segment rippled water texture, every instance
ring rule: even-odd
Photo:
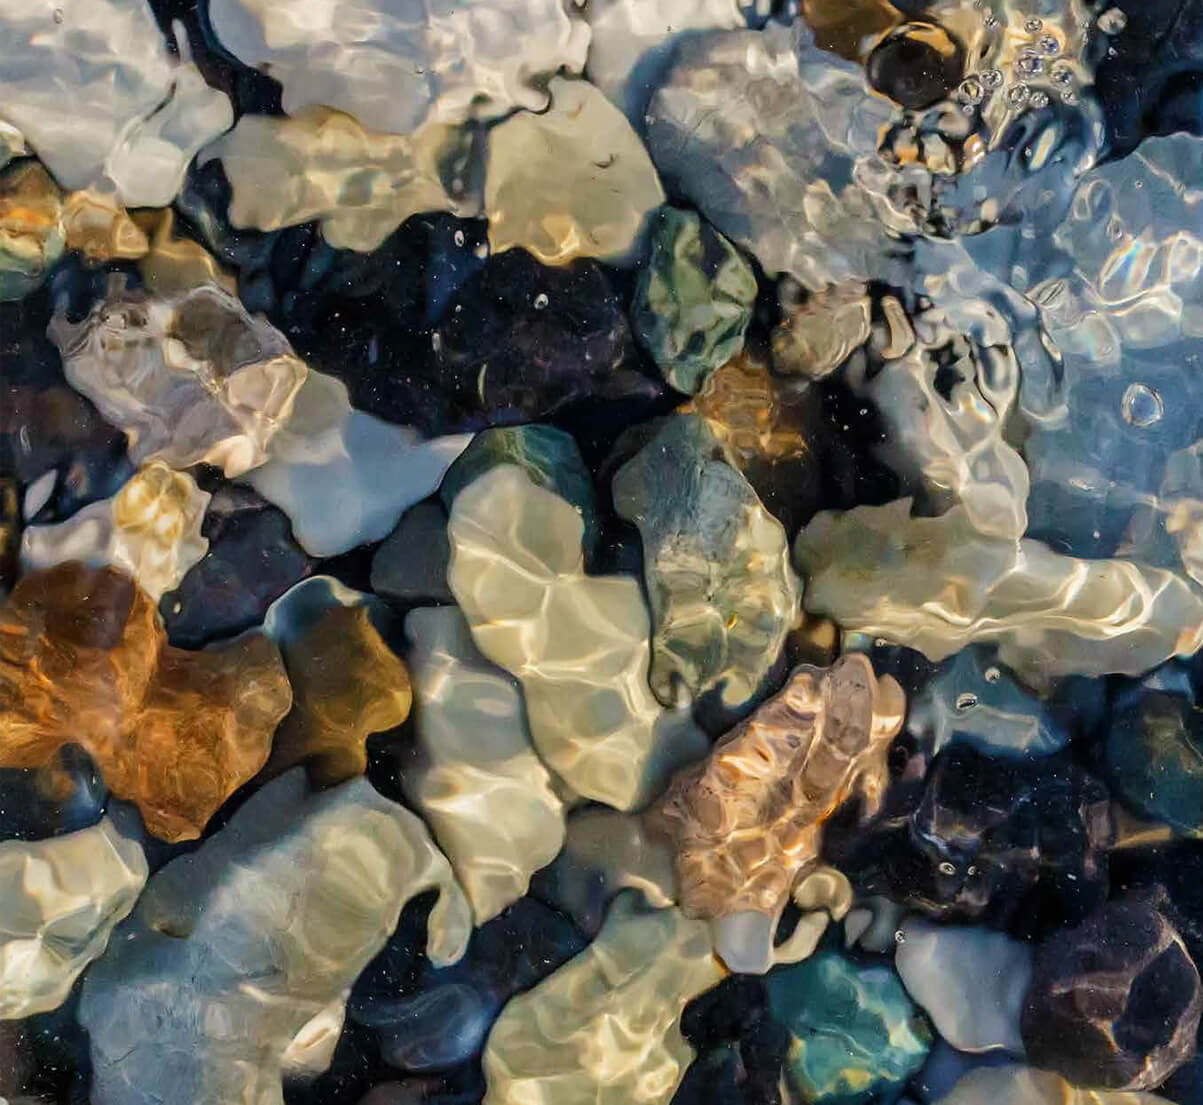
[[[0,0],[0,1105],[1203,1105],[1203,288],[1203,0]]]

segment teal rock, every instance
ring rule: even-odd
[[[1106,739],[1104,757],[1108,782],[1118,798],[1142,817],[1170,825],[1178,834],[1203,838],[1203,715],[1186,696],[1159,690],[1141,690],[1117,704]]]
[[[742,350],[757,291],[756,275],[732,244],[693,213],[664,207],[653,225],[650,258],[641,275],[632,308],[632,325],[638,339],[655,361],[667,382],[680,391],[692,394],[700,389],[708,375]]]
[[[731,463],[704,417],[676,416],[665,422],[655,437],[615,474],[612,493],[617,513],[638,527],[643,542],[644,573],[654,621],[650,683],[658,699],[667,706],[720,687],[724,706],[735,710],[751,702],[782,652],[785,637],[797,614],[800,587],[789,563],[788,542],[782,525],[764,508],[751,485]]]
[[[800,963],[775,970],[766,978],[771,1016],[791,1034],[787,1064],[788,1077],[803,1100],[814,1105],[858,1105],[897,1090],[922,1066],[933,1042],[929,1026],[907,994],[897,974],[888,965],[862,965],[829,948]]]
[[[578,509],[583,519],[586,547],[596,544],[597,520],[592,479],[572,435],[551,426],[540,424],[527,424],[519,426],[495,427],[478,433],[445,475],[439,492],[446,509],[450,511],[459,492],[490,469],[502,464],[513,464],[523,469],[535,484],[553,492]]]

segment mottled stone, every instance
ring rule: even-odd
[[[472,906],[477,925],[489,920],[526,893],[532,873],[553,860],[564,842],[564,811],[549,774],[533,750],[520,691],[511,677],[484,659],[475,647],[469,627],[456,607],[411,610],[404,623],[410,647],[406,655],[415,681],[417,763],[405,770],[402,781],[408,795],[427,820],[437,842],[446,853]]]
[[[848,282],[811,294],[790,278],[783,278],[777,290],[784,318],[772,331],[772,365],[777,372],[812,379],[822,379],[840,367],[856,349],[864,345],[870,336],[871,302],[864,283]]]
[[[98,824],[70,834],[36,842],[3,841],[0,846],[0,994],[0,1019],[18,1019],[61,1006],[82,970],[103,953],[114,927],[132,910],[149,872],[141,846],[121,833],[107,817]]]
[[[143,0],[88,0],[65,9],[55,0],[3,0],[0,13],[0,116],[19,130],[62,187],[79,190],[93,184],[115,187],[121,200],[129,206],[163,207],[171,203],[179,189],[188,164],[199,147],[232,124],[233,115],[228,96],[209,87],[188,57],[186,40],[178,58],[170,52],[150,5]]]
[[[1139,1090],[1154,1088],[1194,1054],[1203,996],[1198,972],[1176,929],[1157,910],[1138,902],[1110,901],[1078,927],[1053,933],[1039,948],[1023,1012],[1022,1035],[1030,1063],[1060,1073],[1076,1085],[1112,1089]]]
[[[85,188],[65,195],[63,206],[63,222],[66,249],[81,253],[88,264],[101,264],[112,261],[137,260],[146,256],[151,248],[147,236],[113,194]]]
[[[772,1017],[791,1033],[786,1076],[804,1100],[821,1105],[854,1105],[897,1090],[921,1067],[931,1045],[931,1030],[906,993],[897,975],[887,965],[859,965],[836,951],[826,950],[796,965],[778,968],[766,978]]]
[[[730,243],[692,212],[665,206],[653,220],[650,256],[642,266],[631,311],[634,332],[657,364],[665,378],[676,390],[691,394],[698,392],[708,375],[741,351],[757,293],[756,274]]]
[[[681,43],[673,67],[648,107],[648,143],[654,162],[667,181],[691,200],[719,231],[754,255],[771,276],[787,271],[813,292],[844,281],[862,281],[883,271],[890,252],[890,232],[915,231],[915,222],[902,205],[890,204],[893,170],[876,154],[881,132],[896,114],[891,104],[868,87],[861,68],[816,48],[809,30],[798,21],[790,28],[773,22],[763,31],[723,31],[700,34]]]
[[[940,1036],[958,1050],[974,1053],[1001,1049],[1017,1056],[1024,1055],[1019,1029],[1020,1017],[1032,971],[1032,946],[986,928],[940,925],[918,918],[910,918],[900,927],[894,965],[908,992],[929,1017]]]
[[[486,1105],[514,1105],[533,1100],[555,1101],[559,1105],[660,1105],[669,1101],[695,1053],[681,1035],[679,1023],[683,1007],[694,997],[719,982],[723,973],[713,954],[706,926],[672,909],[648,911],[640,907],[637,894],[617,898],[598,937],[589,948],[530,991],[509,1001],[489,1036],[482,1062],[487,1082]]]
[[[890,676],[878,681],[866,657],[851,654],[829,669],[798,667],[783,690],[723,738],[704,762],[681,770],[649,816],[651,825],[674,842],[680,903],[687,914],[716,921],[717,949],[731,968],[761,974],[771,965],[772,939],[777,920],[800,876],[818,862],[824,822],[846,799],[858,794],[870,812],[879,805],[887,777],[886,755],[889,743],[901,726],[906,702],[900,687]]]
[[[345,384],[334,377],[312,371],[297,395],[291,420],[273,440],[268,462],[246,475],[246,480],[263,497],[281,508],[290,519],[297,542],[312,557],[331,557],[387,536],[406,509],[434,493],[448,467],[470,441],[470,435],[456,434],[425,441],[417,430],[383,421],[352,407]]]
[[[200,531],[209,544],[208,553],[182,579],[178,588],[166,594],[159,606],[170,641],[181,647],[196,648],[212,640],[233,635],[261,623],[271,603],[310,572],[313,563],[293,539],[287,517],[248,488],[229,484],[218,489],[211,499]]]
[[[203,461],[223,468],[227,476],[236,476],[265,462],[269,443],[288,417],[308,370],[281,333],[265,321],[249,315],[235,297],[213,285],[204,285],[176,297],[162,299],[115,290],[77,326],[58,314],[50,326],[50,335],[61,351],[67,381],[93,401],[106,419],[126,431],[132,458],[138,463],[159,459],[178,469]]]
[[[613,493],[616,512],[639,527],[643,548],[645,578],[655,625],[652,642],[651,687],[661,702],[673,705],[718,689],[726,706],[737,709],[752,701],[781,655],[786,634],[797,616],[799,586],[791,568],[787,536],[778,521],[764,509],[750,484],[727,459],[723,447],[702,417],[677,415],[667,421],[652,440],[613,477]]]
[[[174,471],[158,460],[142,467],[113,498],[93,503],[58,525],[28,526],[22,535],[21,558],[25,571],[40,571],[68,561],[78,561],[90,567],[112,566],[130,576],[155,603],[168,591],[177,588],[187,572],[203,558],[209,544],[201,534],[202,519],[211,496],[199,489],[190,474]]]
[[[376,793],[363,777],[317,795],[308,795],[303,773],[294,770],[256,792],[227,825],[197,851],[172,861],[152,878],[122,936],[87,975],[78,1016],[91,1039],[94,1105],[151,1105],[162,1100],[164,1078],[170,1079],[172,1099],[182,1105],[228,1105],[233,1101],[282,1105],[281,1074],[288,1049],[315,1019],[339,1010],[352,983],[386,942],[408,900],[429,889],[440,893],[430,919],[426,946],[436,963],[453,962],[463,954],[470,928],[468,909],[446,862],[414,815]]]
[[[437,125],[423,128],[412,137],[367,130],[353,116],[321,106],[310,106],[291,116],[242,115],[235,128],[206,148],[200,160],[220,159],[233,193],[228,214],[232,226],[269,231],[318,219],[325,239],[336,248],[372,252],[412,215],[440,209],[471,217],[479,206],[470,195],[450,196],[439,170],[468,139],[449,127]]]
[[[936,661],[975,641],[997,643],[1001,660],[1035,685],[1061,674],[1141,673],[1175,654],[1192,654],[1203,642],[1203,603],[1184,579],[1170,572],[1123,559],[1085,561],[1064,555],[1035,540],[989,537],[980,533],[960,505],[937,518],[911,517],[909,499],[880,506],[862,506],[843,514],[825,511],[811,520],[795,543],[795,560],[807,580],[806,609],[829,615],[844,628],[915,648]]]
[[[939,920],[983,920],[1028,937],[1052,925],[1078,922],[1106,899],[1108,888],[1108,851],[1115,833],[1106,788],[1066,758],[1030,760],[1001,759],[984,755],[965,744],[954,743],[937,756],[920,782],[893,788],[887,808],[870,828],[853,827],[846,838],[825,840],[825,857],[848,874],[862,895],[883,895]]]
[[[1139,815],[1171,826],[1178,832],[1188,836],[1203,837],[1203,718],[1189,697],[1179,694],[1150,689],[1137,690],[1122,697],[1113,707],[1103,751],[1107,778],[1115,794]]]
[[[65,242],[61,196],[58,188],[38,162],[30,160],[17,163],[0,175],[0,299],[20,299],[40,285],[63,251]]]
[[[0,615],[0,765],[31,768],[46,763],[62,744],[78,742],[92,755],[114,795],[136,802],[151,833],[171,841],[195,838],[225,799],[258,771],[267,758],[273,731],[291,704],[291,692],[277,648],[261,634],[249,634],[219,649],[190,653],[169,646],[155,607],[129,578],[110,568],[93,569],[72,562],[21,578]]]
[[[450,427],[537,421],[577,401],[591,399],[646,398],[657,394],[657,384],[632,368],[635,350],[624,306],[601,266],[585,259],[560,267],[543,266],[524,250],[510,250],[492,258],[454,293],[432,338],[437,383]]]
[[[648,616],[636,581],[629,576],[586,576],[582,551],[583,521],[578,511],[561,497],[537,485],[521,467],[504,463],[479,477],[456,497],[447,530],[452,550],[449,582],[471,628],[475,644],[485,656],[517,677],[523,688],[533,742],[542,760],[578,794],[627,810],[650,800],[673,769],[702,753],[707,741],[685,712],[663,710],[646,682],[650,659]]]
[[[1014,1065],[972,1070],[959,1081],[950,1093],[940,1098],[937,1105],[1170,1105],[1168,1099],[1147,1093],[1108,1092],[1079,1088],[1071,1085],[1055,1073]]]
[[[651,214],[666,198],[647,151],[625,116],[591,83],[555,77],[548,83],[551,105],[541,114],[518,112],[490,130],[485,175],[485,211],[489,220],[489,240],[495,253],[521,246],[545,264],[559,265],[580,257],[592,257],[614,264],[632,263]]]
[[[366,741],[371,734],[387,731],[401,724],[409,714],[412,696],[407,669],[381,637],[363,595],[342,587],[328,577],[316,576],[301,582],[274,603],[265,616],[264,630],[279,646],[293,691],[293,707],[278,727],[264,772],[270,778],[304,762],[311,780],[318,786],[333,785],[363,774],[367,765]]]
[[[408,510],[393,531],[372,556],[371,589],[380,596],[401,604],[450,603],[454,600],[446,579],[450,550],[446,535],[447,515],[437,501],[424,501]],[[457,469],[454,464],[441,485],[446,487],[449,476]]]
[[[356,117],[368,128],[408,135],[426,120],[453,123],[504,116],[517,106],[538,112],[547,106],[546,78],[563,68],[580,73],[585,61],[590,29],[555,0],[439,0],[419,5],[383,3],[378,0],[334,0],[315,13],[304,0],[213,0],[209,16],[220,43],[249,66],[267,66],[283,87],[283,108],[290,116],[313,104],[329,105]]]

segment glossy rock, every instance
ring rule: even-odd
[[[11,167],[0,176],[0,299],[20,299],[38,286],[63,252],[66,236],[62,218],[62,205],[59,190],[41,165],[34,161],[22,161]]]

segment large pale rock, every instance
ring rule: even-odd
[[[862,506],[844,514],[823,511],[806,526],[795,544],[796,562],[807,578],[806,607],[831,616],[843,627],[914,648],[936,661],[975,641],[998,643],[1000,658],[1022,676],[1037,683],[1064,674],[1142,673],[1175,654],[1191,654],[1203,644],[1203,602],[1183,578],[1164,570],[1121,559],[1087,561],[1060,554],[1035,539],[1010,540],[979,534],[962,506],[936,518],[911,517],[909,499],[878,507]]]
[[[67,561],[79,561],[91,567],[112,566],[131,576],[145,593],[157,602],[165,592],[178,588],[186,573],[204,557],[210,543],[200,534],[203,517],[211,496],[199,489],[190,474],[174,471],[159,461],[144,466],[114,497],[88,505],[61,524],[27,527],[22,535],[21,558],[24,570],[42,570]]]
[[[518,678],[524,692],[532,738],[541,758],[579,794],[627,810],[651,799],[675,767],[702,754],[707,740],[685,712],[663,710],[647,684],[650,657],[648,616],[636,580],[626,576],[593,577],[585,574],[582,551],[583,521],[577,508],[534,482],[523,468],[503,463],[480,476],[455,497],[447,530],[452,552],[448,580],[482,653]]]
[[[129,914],[146,880],[149,868],[140,845],[121,834],[107,816],[96,825],[71,834],[34,842],[6,841],[0,845],[0,1019],[17,1019],[56,1008],[62,1003],[82,970],[103,952],[114,926]]]
[[[780,523],[764,507],[705,419],[698,415],[676,415],[613,478],[615,510],[639,528],[643,549],[644,573],[654,621],[650,683],[658,699],[665,704],[685,703],[715,688],[726,706],[737,709],[752,702],[782,653],[786,634],[796,619],[800,588],[790,563],[788,539]]]
[[[388,940],[408,899],[433,888],[440,896],[430,916],[426,950],[437,964],[453,962],[463,954],[470,928],[469,910],[445,860],[416,816],[378,794],[364,778],[309,796],[302,772],[294,770],[258,791],[225,827],[197,851],[168,863],[151,881],[126,929],[87,977],[78,1014],[91,1039],[93,1105],[158,1105],[167,1084],[177,1105],[282,1105],[281,1075],[286,1056],[294,1067],[313,1044],[314,1022],[328,1024],[344,1002],[352,982]]]
[[[316,6],[309,0],[213,0],[208,13],[220,43],[249,66],[267,65],[283,87],[283,108],[291,115],[310,105],[327,105],[357,117],[367,128],[408,135],[426,121],[452,123],[500,117],[517,106],[539,111],[548,104],[543,80],[563,68],[580,73],[585,61],[590,32],[585,22],[570,17],[561,0],[329,0]]]
[[[484,198],[494,252],[522,247],[546,264],[563,264],[577,257],[593,257],[615,264],[631,261],[651,213],[664,201],[664,193],[648,153],[623,114],[588,82],[554,78],[550,83],[551,107],[541,114],[519,113],[490,130]]]
[[[158,459],[178,469],[202,462],[221,467],[227,476],[235,476],[264,463],[271,438],[288,418],[308,370],[281,333],[263,319],[250,316],[236,297],[215,285],[203,285],[167,299],[116,290],[77,325],[62,314],[56,315],[48,332],[62,355],[67,381],[94,402],[105,419],[127,432],[130,454],[137,464]]]
[[[522,1105],[535,1100],[560,1105],[660,1105],[669,1101],[695,1053],[681,1035],[679,1020],[686,1003],[721,980],[723,972],[713,954],[707,927],[673,909],[646,911],[636,894],[623,894],[612,905],[602,931],[590,947],[529,992],[512,999],[503,1010],[488,1039],[482,1063],[488,1085],[485,1105]]]
[[[187,41],[181,44],[182,60],[174,61],[147,0],[85,0],[65,5],[56,0],[3,0],[0,4],[0,117],[20,131],[62,186],[77,190],[96,183],[114,186],[129,206],[166,206],[175,198],[192,155],[204,144],[229,126],[234,119],[228,96],[209,87],[187,56]]]
[[[940,1098],[937,1105],[1170,1105],[1166,1098],[1143,1092],[1107,1092],[1074,1087],[1055,1073],[1015,1065],[972,1070],[960,1079],[950,1093]]]
[[[410,798],[425,816],[439,845],[444,849],[471,903],[477,925],[489,920],[525,894],[532,874],[553,860],[563,844],[565,833],[563,805],[551,787],[551,776],[533,751],[521,695],[512,679],[481,656],[461,612],[454,607],[416,609],[407,616],[405,626],[410,645],[407,655],[415,688],[418,763],[406,770],[403,781]]]

